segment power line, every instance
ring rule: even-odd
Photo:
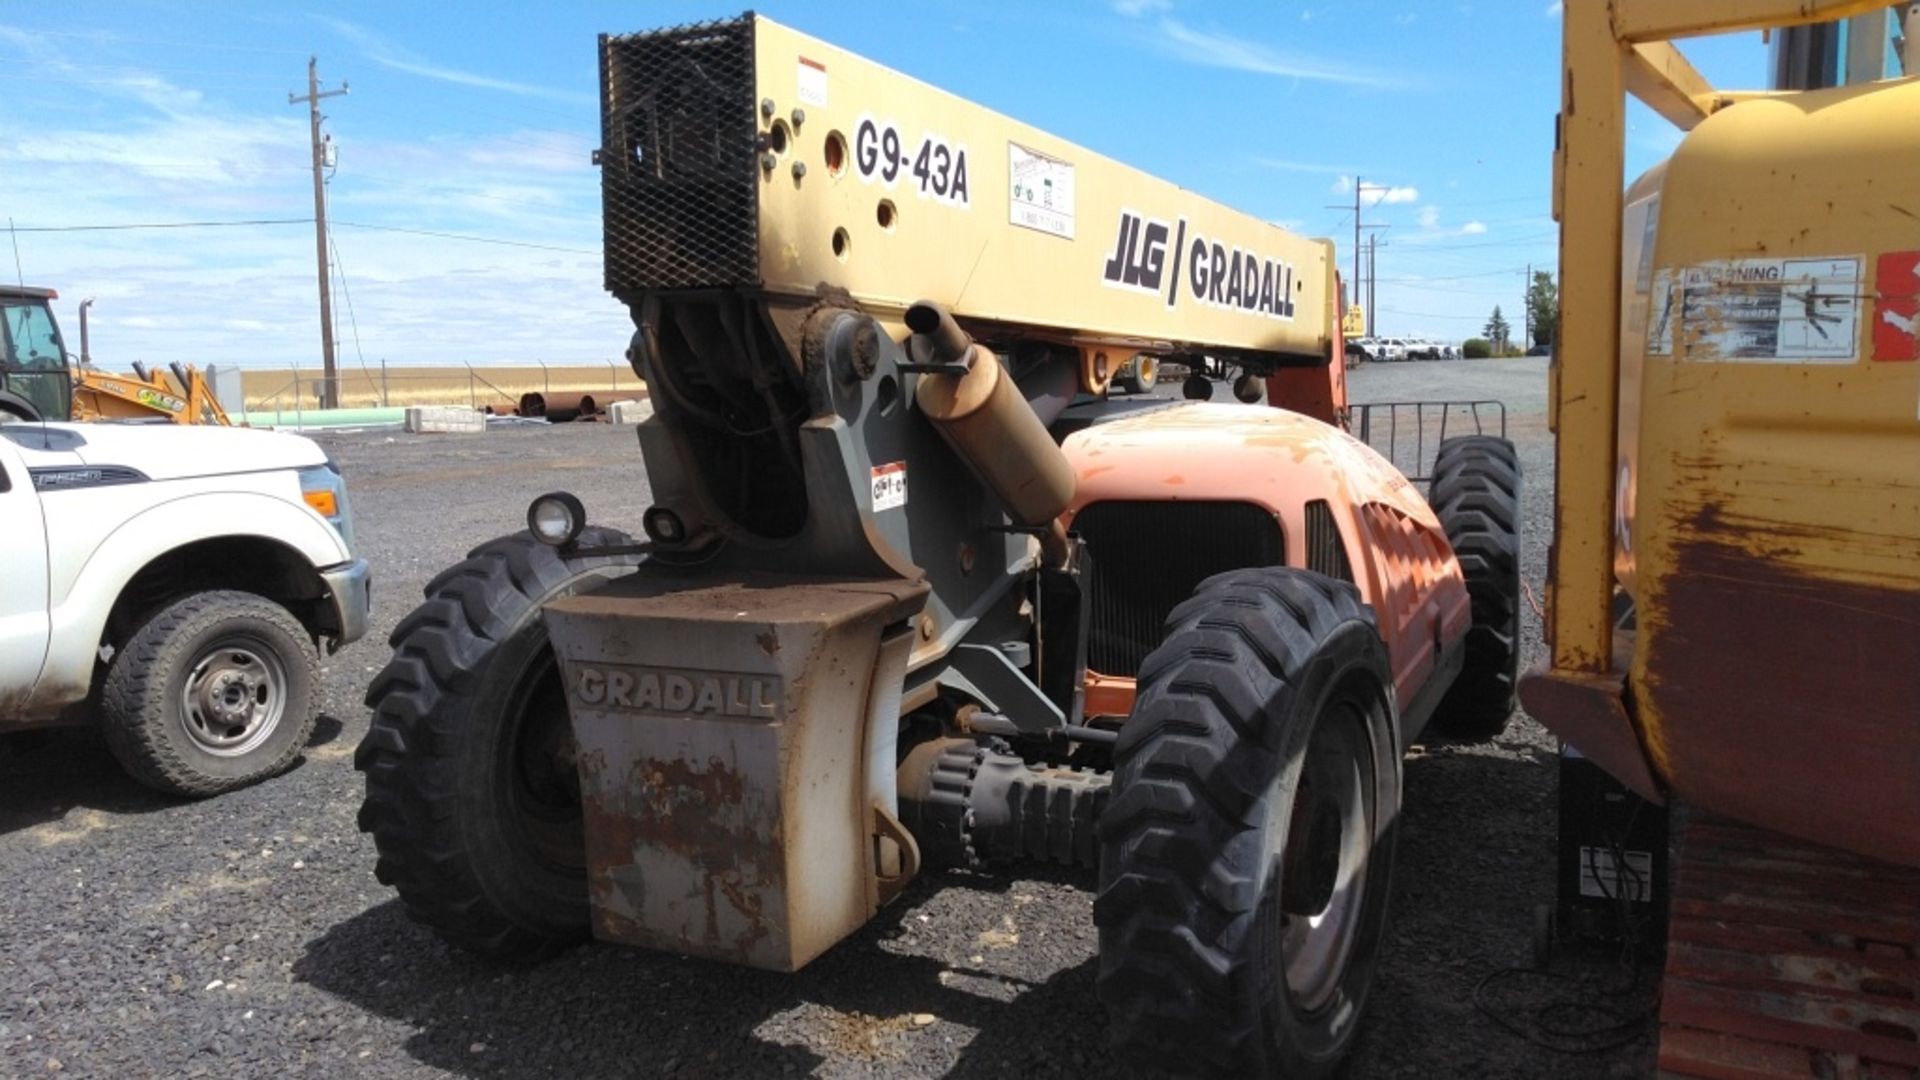
[[[1474,315],[1448,314],[1417,312],[1413,312],[1396,309],[1382,309],[1382,313],[1405,317],[1456,320],[1479,320],[1484,316]]]
[[[1516,266],[1507,269],[1452,275],[1397,277],[1380,277],[1378,281],[1396,283],[1413,283],[1462,280],[1467,279],[1521,274],[1525,268]]]
[[[297,49],[212,43],[204,40],[190,41],[156,39],[94,31],[74,32],[35,29],[23,32],[36,37],[53,37],[125,44],[137,44],[283,55],[301,55],[302,51]]]
[[[18,226],[13,230],[20,233],[57,233],[268,226],[313,224],[314,218],[301,218],[176,222],[64,225],[56,226]],[[600,251],[473,235],[337,220],[330,224],[350,228],[424,236],[458,241],[593,256],[601,255]]]
[[[19,226],[15,231],[25,233],[53,233],[213,228],[312,224],[313,219],[309,217],[286,219],[258,219],[227,221],[210,221],[42,226]]]
[[[1525,237],[1507,241],[1496,241],[1461,244],[1423,244],[1416,242],[1411,245],[1415,250],[1425,252],[1446,252],[1476,249],[1524,246],[1542,244],[1554,241],[1558,236],[1558,232],[1550,232],[1531,237]]]
[[[351,222],[336,219],[333,224],[344,227],[422,236],[462,241],[583,255],[599,256],[603,253],[598,250],[581,249],[444,232]]]
[[[371,385],[372,375],[365,363],[357,328],[357,316],[355,315],[343,262],[340,257],[336,239],[330,234],[328,238],[333,254],[333,265],[340,282],[343,297],[349,318],[357,360]]]

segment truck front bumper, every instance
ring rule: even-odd
[[[371,579],[370,566],[366,559],[360,558],[347,563],[321,570],[320,575],[329,592],[339,629],[330,651],[335,650],[364,636],[370,622],[370,597]]]

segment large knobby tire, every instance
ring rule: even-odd
[[[191,594],[156,609],[113,656],[99,694],[100,721],[108,747],[127,772],[142,783],[168,794],[203,797],[242,787],[285,770],[305,746],[317,721],[317,654],[307,630],[280,604],[252,593],[220,590]]]
[[[373,836],[378,854],[376,878],[397,889],[410,915],[455,945],[498,960],[538,959],[586,935],[589,917],[582,823],[571,733],[560,671],[540,612],[546,603],[622,575],[639,562],[638,556],[567,557],[523,532],[485,543],[427,584],[424,602],[399,624],[389,639],[395,654],[368,689],[373,722],[354,759],[368,786],[358,826]],[[631,544],[627,534],[591,527],[578,538],[581,547]]]
[[[1487,741],[1503,733],[1514,710],[1520,647],[1520,607],[1521,599],[1519,509],[1521,471],[1514,445],[1504,438],[1476,435],[1449,439],[1440,445],[1429,498],[1460,564],[1471,601],[1472,621],[1466,640],[1463,669],[1436,710],[1430,724],[1438,734],[1459,741]]]
[[[1135,707],[1118,738],[1110,803],[1100,820],[1099,995],[1109,1010],[1114,1041],[1124,1056],[1183,1074],[1308,1078],[1334,1072],[1353,1043],[1374,971],[1386,917],[1401,777],[1387,657],[1373,616],[1352,586],[1303,570],[1255,568],[1211,577],[1169,615],[1166,638],[1141,667]]]

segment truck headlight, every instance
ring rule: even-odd
[[[298,473],[303,501],[332,525],[350,552],[355,548],[351,515],[344,478],[330,456],[326,464],[302,469]]]
[[[527,520],[530,532],[539,542],[555,547],[564,547],[573,543],[585,527],[585,513],[583,503],[569,492],[551,492],[535,498],[528,507]]]

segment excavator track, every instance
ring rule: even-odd
[[[1896,866],[1747,826],[1697,817],[1686,825],[1680,840],[1662,999],[1659,1065],[1662,1076],[1738,1080],[1920,1080],[1920,869]]]

